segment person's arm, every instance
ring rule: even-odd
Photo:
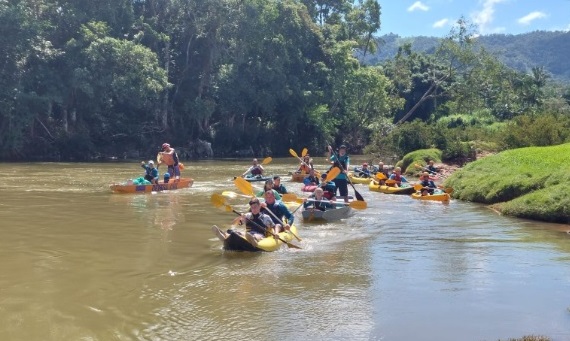
[[[287,224],[284,227],[288,225],[290,226],[293,225],[294,221],[294,217],[287,207],[281,202],[280,202],[279,206],[281,211],[287,220]]]
[[[264,169],[262,165],[258,165],[259,170],[260,168],[261,174],[262,176],[264,173]]]
[[[287,189],[282,185],[280,185],[280,190],[282,193],[283,194],[288,194]]]
[[[242,175],[242,177],[244,177],[252,171],[253,167],[254,166],[250,166]]]

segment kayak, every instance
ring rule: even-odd
[[[304,179],[308,174],[306,173],[291,173],[291,181],[294,182],[300,182],[302,183]]]
[[[430,200],[435,201],[446,202],[450,201],[450,196],[449,194],[444,192],[440,193],[435,193],[431,195],[426,195],[422,196],[421,193],[417,192],[411,195],[413,199],[424,200]]]
[[[302,191],[305,192],[314,192],[317,187],[318,189],[318,186],[316,185],[305,185],[302,187]]]
[[[371,181],[369,185],[369,189],[372,191],[380,192],[388,194],[404,194],[408,195],[413,193],[416,191],[415,190],[413,186],[403,187],[396,187],[384,185],[381,185],[373,181]]]
[[[230,228],[227,232],[227,237],[224,241],[223,249],[230,251],[245,251],[254,252],[265,251],[270,252],[278,250],[284,243],[280,240],[276,239],[272,236],[266,237],[259,241],[257,247],[248,242],[244,234]],[[288,242],[291,242],[293,238],[293,233],[297,236],[297,229],[294,225],[290,227],[292,233],[286,232],[281,232],[278,234],[280,238]],[[211,228],[214,234],[222,233],[220,229],[215,225]]]
[[[251,175],[248,175],[244,177],[245,180],[249,182],[254,182],[271,180],[274,178],[272,176],[268,176],[256,175],[255,176]]]
[[[329,209],[325,211],[314,209],[307,209],[302,212],[302,217],[305,222],[319,221],[325,221],[329,222],[338,220],[350,217],[353,213],[352,209],[348,206],[342,206],[344,207],[333,209]]]
[[[350,172],[349,171],[348,176],[353,184],[369,184],[371,180],[371,178],[367,177],[369,178],[355,176],[354,173]]]
[[[127,193],[146,193],[164,191],[192,187],[194,179],[190,178],[181,178],[178,181],[174,180],[170,180],[167,184],[160,180],[158,184],[139,185],[127,183],[125,184],[111,184],[110,187],[113,192],[122,194]]]

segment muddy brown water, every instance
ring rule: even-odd
[[[213,161],[187,162],[185,174],[196,179],[193,188],[153,194],[112,194],[107,185],[143,174],[138,163],[46,163],[0,164],[4,182],[0,187],[0,340],[305,340],[495,340],[532,334],[549,336],[554,340],[570,340],[570,226],[541,223],[500,216],[481,205],[456,201],[446,204],[416,201],[408,197],[369,192],[367,186],[355,185],[370,206],[347,220],[328,224],[298,224],[302,250],[284,248],[276,252],[254,254],[222,251],[220,241],[209,231],[212,224],[224,226],[235,216],[211,206],[211,194],[237,190],[230,179],[246,170],[250,160]],[[269,173],[283,175],[283,184],[300,196],[300,184],[287,181],[286,173],[298,165],[293,158],[277,159],[265,167]],[[245,210],[246,199],[238,197],[227,201],[238,210]]]

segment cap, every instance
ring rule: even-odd
[[[169,147],[171,146],[167,143],[163,143],[162,145],[162,149],[164,149],[168,147]]]
[[[346,149],[347,148],[346,145],[342,145],[338,148],[341,149]]]
[[[153,160],[149,160],[148,164],[154,164],[154,161]]]

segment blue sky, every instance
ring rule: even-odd
[[[517,34],[541,30],[553,31],[557,30],[570,31],[570,0],[379,0],[381,7],[381,28],[378,35],[394,33],[403,37],[416,36],[420,35],[442,37],[448,34],[453,24],[462,16],[472,23],[477,25],[479,34],[484,35],[497,33],[512,34]]]

